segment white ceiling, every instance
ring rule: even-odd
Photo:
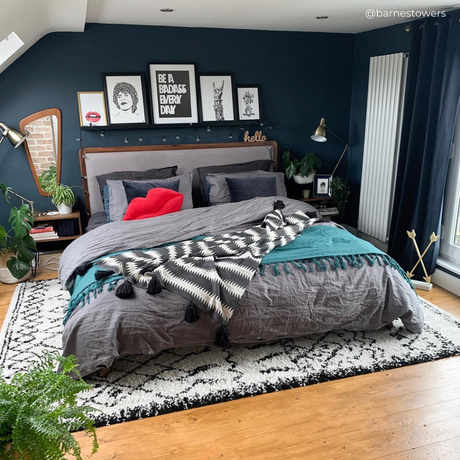
[[[0,0],[0,41],[14,31],[26,44],[4,63],[0,65],[0,73],[17,58],[42,37],[51,32],[67,31],[82,32],[86,22],[97,23],[151,25],[270,30],[357,33],[409,21],[411,17],[399,17],[367,19],[365,13],[370,8],[382,11],[403,11],[411,10],[424,11],[450,9],[460,6],[456,0],[285,0],[114,0]],[[174,13],[161,13],[159,8],[174,8]],[[327,20],[317,20],[315,16],[328,16]]]
[[[385,18],[367,19],[365,13],[370,8],[383,11],[422,10],[441,10],[448,5],[450,10],[460,0],[395,0],[240,0],[93,0],[89,0],[88,5],[87,22],[119,24],[157,25],[243,29],[328,32],[357,33],[408,21],[412,18]],[[161,13],[159,8],[171,8],[176,10],[172,13]],[[316,16],[329,16],[327,20],[317,20]]]

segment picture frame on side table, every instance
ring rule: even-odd
[[[120,124],[148,124],[148,115],[144,73],[104,73],[103,78],[109,122],[111,125]]]
[[[78,103],[80,123],[80,126],[84,127],[95,126],[107,126],[107,119],[104,94],[104,91],[88,91],[86,92],[77,92]]]
[[[262,119],[260,104],[260,91],[258,85],[249,85],[245,86],[238,86],[237,89],[238,111],[239,121],[261,121]]]
[[[203,74],[199,75],[200,93],[201,121],[207,123],[217,123],[232,122],[236,121],[236,95],[233,75],[226,73],[215,73],[211,74]]]
[[[153,118],[153,123],[158,125],[175,124],[189,124],[198,122],[197,90],[194,64],[149,64],[150,76]]]
[[[314,191],[313,196],[317,198],[322,197],[331,197],[331,184],[332,178],[331,174],[316,174],[314,178]]]

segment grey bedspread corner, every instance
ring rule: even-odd
[[[80,237],[67,247],[60,259],[59,268],[59,276],[61,283],[66,289],[70,287],[74,270],[80,265],[109,253],[125,250],[157,246],[169,242],[179,241],[206,234],[211,235],[238,228],[246,224],[251,225],[255,222],[262,221],[266,214],[273,210],[273,203],[277,200],[281,200],[286,204],[285,213],[289,214],[299,210],[307,212],[316,210],[311,205],[284,197],[265,197],[238,203],[230,203],[218,206],[186,210],[150,219],[110,223],[96,228]]]

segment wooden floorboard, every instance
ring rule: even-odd
[[[244,459],[259,460],[306,459],[460,459],[460,356],[446,359],[264,395],[189,410],[97,429],[101,448],[95,459]],[[418,291],[420,295],[443,309],[460,318],[460,298],[435,286],[431,292]],[[15,286],[0,285],[0,323],[4,318]],[[81,443],[85,452],[89,452],[90,441],[81,432],[74,435]],[[53,273],[39,276],[40,279],[55,277]]]

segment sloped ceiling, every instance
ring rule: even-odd
[[[82,32],[85,26],[88,0],[0,0],[0,40],[2,40],[12,32],[15,32],[25,44],[18,51],[0,66],[0,73],[29,48],[45,35],[51,32],[65,31],[74,32]]]
[[[86,22],[95,23],[153,25],[270,30],[356,33],[409,21],[412,19],[406,15],[370,19],[366,18],[366,11],[370,8],[384,12],[394,11],[426,11],[459,8],[458,0],[449,3],[444,0],[291,0],[112,0],[0,0],[0,41],[14,31],[22,39],[25,45],[0,66],[0,73],[43,36],[49,33],[62,31],[77,32],[83,31]],[[161,8],[174,8],[172,13],[160,13]],[[324,20],[318,20],[316,16],[329,16]]]

